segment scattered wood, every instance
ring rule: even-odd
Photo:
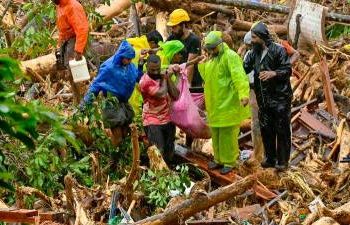
[[[330,113],[335,117],[337,117],[337,112],[335,106],[334,97],[333,99],[333,94],[331,86],[329,71],[326,58],[321,56],[318,46],[314,46],[316,47],[314,48],[318,57],[319,57],[320,62],[320,66],[322,74],[323,87],[327,105],[327,109],[329,113]]]
[[[323,217],[319,219],[319,220],[312,224],[313,225],[341,225],[338,223],[333,219],[329,217]]]
[[[181,224],[187,219],[191,216],[198,212],[205,210],[219,203],[227,200],[245,192],[247,190],[253,187],[256,182],[255,176],[249,176],[232,184],[218,189],[214,191],[207,194],[203,194],[202,196],[196,196],[196,198],[191,198],[185,201],[173,208],[165,211],[164,213],[150,217],[140,221],[136,222],[135,225],[172,225]]]
[[[344,118],[340,123],[337,129],[337,134],[335,144],[334,144],[332,149],[329,155],[328,156],[328,160],[330,160],[338,149],[338,148],[340,145],[343,131],[344,127],[344,125],[346,121]]]
[[[149,147],[147,151],[148,157],[150,161],[150,168],[152,171],[156,171],[169,170],[169,169],[162,156],[160,152],[157,148],[157,147],[153,145],[154,146]]]
[[[350,202],[347,203],[333,210],[330,210],[326,208],[321,208],[321,214],[325,216],[333,218],[336,221],[340,224],[342,225],[346,225],[350,224]]]
[[[255,94],[254,91],[251,91],[250,98],[250,103],[252,114],[252,122],[251,126],[252,132],[252,138],[254,149],[254,153],[253,155],[255,159],[259,162],[262,162],[264,158],[264,146],[262,140],[260,129],[258,114],[258,107]]]
[[[350,164],[348,163],[339,163],[342,159],[350,155],[350,133],[348,129],[349,128],[345,128],[342,133],[341,141],[340,146],[340,150],[338,158],[338,169],[339,169],[344,172],[345,170],[349,168]]]
[[[290,10],[291,9],[287,6],[282,5],[278,4],[269,4],[265,3],[248,1],[242,0],[202,0],[203,2],[219,4],[237,7],[241,8],[258,10],[262,11],[279,13],[284,14],[289,14]],[[326,17],[328,21],[335,21],[343,23],[350,23],[350,17],[349,15],[345,15],[332,12],[328,12],[327,17]]]
[[[130,205],[133,199],[134,187],[134,183],[138,178],[139,174],[140,158],[140,152],[138,138],[138,133],[137,128],[135,124],[131,124],[130,126],[131,130],[131,136],[132,146],[133,156],[132,167],[127,179],[124,191],[126,198],[127,205]]]
[[[56,205],[55,200],[49,197],[42,192],[36,189],[31,187],[26,187],[20,186],[16,188],[16,204],[17,208],[25,208],[24,199],[25,196],[28,196],[33,195],[38,198],[43,200],[49,206],[51,210],[58,210],[58,206]]]
[[[165,41],[168,37],[169,36],[167,26],[167,13],[165,12],[158,12],[156,16],[156,29],[162,36]]]
[[[42,75],[46,75],[53,71],[54,71],[56,63],[56,58],[55,54],[48,54],[50,55],[41,56],[37,58],[25,61],[22,61],[22,69],[25,73],[29,67],[29,71],[31,71],[35,74]]]

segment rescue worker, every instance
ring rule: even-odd
[[[126,39],[132,46],[134,48],[135,52],[135,57],[132,61],[132,64],[133,62],[135,66],[138,66],[140,57],[141,54],[143,49],[158,49],[159,47],[159,43],[163,43],[163,39],[161,35],[157,30],[153,30],[145,35],[143,35],[139,37],[130,38]],[[137,84],[130,98],[129,102],[133,108],[134,111],[136,116],[141,115],[142,111],[142,105],[143,101],[139,88],[138,84]]]
[[[57,26],[59,34],[58,45],[60,48],[60,53],[64,60],[64,66],[68,71],[69,65],[69,60],[74,59],[78,61],[82,59],[83,54],[87,44],[89,29],[89,25],[88,20],[83,7],[77,0],[52,0],[57,6]],[[72,75],[69,72],[69,79],[73,90],[75,103],[79,103],[80,99],[80,94],[78,86],[73,81]]]
[[[240,128],[240,123],[251,115],[248,105],[249,101],[249,84],[248,79],[243,68],[242,61],[238,54],[229,48],[225,42],[224,44],[219,31],[211,31],[205,38],[204,43],[204,47],[212,57],[206,62],[199,63],[199,71],[204,81],[204,92],[208,123],[211,129],[214,154],[214,160],[207,165],[210,170],[221,168],[221,174],[226,174],[232,171],[233,167],[237,166],[237,159],[239,155],[238,137]]]
[[[142,71],[139,71],[133,63],[131,63],[133,58],[135,57],[135,52],[131,45],[125,40],[121,42],[121,43],[116,53],[102,64],[96,77],[92,82],[85,96],[81,107],[84,108],[84,104],[91,104],[93,100],[93,96],[97,96],[101,91],[106,98],[109,93],[112,97],[112,99],[108,98],[107,103],[103,110],[103,121],[106,128],[111,128],[113,136],[112,141],[114,145],[119,145],[125,135],[125,130],[127,130],[128,126],[132,121],[134,113],[131,107],[128,103],[128,101],[133,91],[136,84],[140,79],[142,75]]]
[[[300,53],[290,45],[288,41],[286,40],[279,39],[277,35],[273,33],[272,37],[273,41],[277,44],[279,44],[284,47],[287,53],[290,58],[290,62],[293,66],[298,61],[300,57]],[[247,55],[242,53],[244,53],[244,49],[247,53],[251,48],[251,43],[252,35],[250,30],[249,32],[247,32],[244,38],[244,46],[241,51],[242,54],[245,55]]]
[[[244,62],[244,67],[247,74],[254,70],[254,91],[255,91],[259,108],[259,121],[265,152],[265,160],[262,164],[263,168],[271,167],[275,167],[279,170],[284,170],[288,168],[288,163],[290,155],[291,145],[291,109],[292,91],[290,82],[290,78],[292,71],[291,64],[285,49],[280,45],[275,43],[271,37],[267,27],[264,23],[259,22],[251,29],[252,35],[252,49],[247,55]]]
[[[183,51],[185,51],[185,47],[181,41],[175,40],[171,40],[173,41],[168,41],[160,45],[160,49],[157,53],[158,57],[159,55],[161,59],[161,68],[164,69],[168,68],[170,64],[179,64],[183,63],[184,59],[183,58]]]
[[[183,51],[183,58],[185,62],[189,62],[201,54],[201,42],[200,38],[190,31],[188,27],[188,23],[190,20],[188,13],[183,9],[176,9],[170,14],[168,23],[167,24],[171,29],[171,34],[168,39],[168,41],[173,40],[179,40],[183,43],[185,47],[185,51]],[[190,89],[191,92],[200,92],[198,93],[193,93],[192,96],[197,99],[199,98],[203,99],[203,95],[200,90],[203,86],[203,81],[198,71],[198,65],[194,64],[187,68],[188,72],[188,80],[191,88]],[[186,136],[186,144],[189,148],[192,144],[193,140],[190,136]]]
[[[140,89],[144,100],[143,111],[143,123],[145,131],[149,141],[156,146],[162,152],[163,156],[167,163],[172,163],[175,148],[174,144],[175,140],[175,126],[170,119],[170,111],[171,101],[177,99],[179,95],[178,89],[170,78],[170,73],[161,74],[161,61],[159,55],[150,55],[147,60],[147,73],[142,76],[140,83]]]

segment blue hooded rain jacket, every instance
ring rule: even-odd
[[[103,63],[100,68],[98,74],[91,84],[88,91],[84,97],[84,103],[89,104],[91,103],[93,95],[97,96],[101,91],[102,91],[105,96],[109,93],[118,98],[119,101],[127,103],[134,89],[135,85],[140,79],[142,75],[142,71],[138,71],[138,70],[133,63],[126,65],[121,64],[123,58],[133,59],[135,56],[135,52],[132,46],[125,40],[121,42],[121,43],[115,55],[110,58]]]

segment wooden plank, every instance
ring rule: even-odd
[[[335,104],[332,91],[330,78],[328,65],[325,57],[322,57],[321,62],[320,60],[320,65],[322,73],[322,75],[323,87],[327,105],[327,111],[335,117],[337,117],[337,113],[336,111]]]
[[[36,210],[17,209],[14,210],[8,209],[2,209],[4,210],[0,210],[0,221],[7,222],[12,222],[31,223],[35,223],[36,216],[38,216],[38,211]]]
[[[62,223],[64,223],[64,213],[62,212],[42,212],[44,213],[39,213],[40,219],[40,221],[52,221]]]
[[[191,163],[206,171],[211,177],[215,183],[222,185],[227,185],[232,184],[232,183],[242,179],[243,178],[238,175],[234,172],[234,171],[225,175],[220,174],[220,170],[209,170],[207,165],[208,163],[208,159],[202,155],[199,154],[192,151],[189,151],[185,148],[181,146],[177,145],[175,148],[175,154],[182,159]],[[273,199],[277,196],[276,194],[272,192],[262,184],[259,181],[257,186],[256,184],[253,189],[256,195],[261,198],[267,200]]]
[[[226,225],[232,223],[228,220],[218,219],[214,219],[212,220],[198,220],[186,221],[186,224],[189,225]]]
[[[344,171],[350,167],[350,163],[339,163],[343,158],[347,157],[350,153],[350,133],[348,129],[344,129],[342,135],[340,146],[340,150],[338,160],[338,168],[342,171]]]
[[[313,131],[322,135],[329,138],[334,139],[336,136],[332,130],[316,119],[313,115],[309,113],[304,109],[300,111],[300,114],[298,120],[300,122],[303,124],[312,131]]]

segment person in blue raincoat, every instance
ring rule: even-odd
[[[113,136],[112,142],[116,145],[120,144],[123,138],[123,134],[128,126],[132,121],[134,113],[128,101],[131,96],[135,86],[142,76],[142,71],[139,71],[131,61],[135,56],[135,52],[132,46],[125,40],[121,42],[121,43],[116,53],[102,64],[96,77],[92,82],[83,100],[82,107],[83,109],[86,104],[91,104],[95,96],[102,92],[104,96],[112,96],[112,98],[108,98],[103,110],[103,120],[105,127],[111,129]]]

